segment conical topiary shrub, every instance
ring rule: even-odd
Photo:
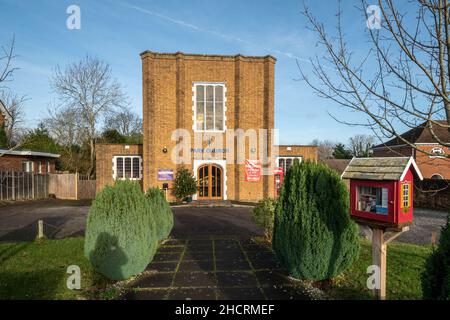
[[[180,200],[185,200],[186,198],[191,196],[197,192],[197,182],[191,173],[188,169],[182,167],[177,171],[175,179],[173,185],[173,192],[176,198]]]
[[[90,261],[94,269],[111,279],[118,280],[126,279],[143,271],[152,259],[157,247],[156,223],[154,210],[143,193],[138,183],[129,181],[117,181],[114,186],[108,186],[98,193],[89,211],[87,222],[85,240],[85,255]]]
[[[174,222],[173,218],[173,214],[169,204],[165,198],[164,192],[158,188],[150,188],[146,194],[148,200],[153,208],[153,212],[155,213],[156,221],[156,233],[159,240],[164,239],[168,237],[173,227]]]
[[[425,270],[422,275],[422,284],[423,298],[429,300],[450,300],[450,216],[449,214],[446,225],[442,228],[438,247],[434,250],[427,260],[425,267]]]
[[[294,163],[287,173],[280,194],[275,213],[273,241],[273,247],[277,256],[286,269],[294,278],[314,280],[325,280],[333,278],[350,266],[357,257],[359,251],[358,226],[350,219],[349,210],[349,195],[346,187],[337,174],[325,165],[310,162]]]

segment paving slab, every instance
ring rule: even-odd
[[[286,299],[306,299],[310,297],[286,276],[272,251],[266,246],[259,244],[234,236],[227,236],[219,235],[200,238],[174,239],[167,241],[159,248],[154,260],[147,268],[148,274],[144,274],[130,285],[127,292],[120,298],[125,299],[159,299],[182,300],[224,299],[243,300]],[[176,243],[176,251],[172,250]]]

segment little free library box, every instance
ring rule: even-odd
[[[423,179],[422,175],[415,162],[412,157],[381,157],[379,158],[353,158],[343,173],[341,178],[350,180],[350,214],[356,221],[371,226],[376,226],[390,228],[400,228],[410,225],[413,219],[413,196],[414,178]]]

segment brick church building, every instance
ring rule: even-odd
[[[274,169],[280,167],[286,170],[296,160],[317,160],[317,148],[313,146],[282,146],[274,145],[277,134],[274,130],[274,76],[276,59],[271,56],[258,57],[250,56],[207,55],[176,53],[172,54],[147,51],[141,54],[143,82],[143,145],[98,144],[96,152],[97,191],[118,179],[140,180],[145,191],[150,187],[171,188],[177,169],[184,167],[190,169],[198,182],[198,191],[194,200],[229,200],[250,202],[275,195]]]

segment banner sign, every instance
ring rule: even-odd
[[[174,178],[174,173],[172,169],[158,169],[158,181],[172,181]]]
[[[245,162],[245,181],[250,182],[259,182],[261,177],[262,168],[260,160],[252,160],[246,159]]]

